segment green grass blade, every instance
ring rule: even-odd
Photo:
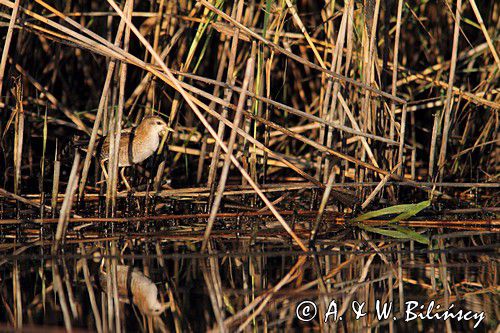
[[[267,0],[266,3],[265,13],[264,16],[263,35],[264,38],[267,38],[267,34],[269,19],[271,8],[273,1],[274,0]]]
[[[370,212],[361,215],[351,220],[351,222],[359,222],[367,220],[381,216],[392,214],[399,214],[407,211],[411,208],[412,204],[404,204],[400,205],[397,205]]]
[[[404,220],[405,220],[416,215],[421,211],[426,208],[430,206],[431,202],[430,200],[426,200],[417,204],[412,205],[404,212],[403,212],[399,215],[390,221],[391,222],[398,222]]]

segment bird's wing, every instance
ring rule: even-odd
[[[123,129],[121,132],[122,136],[125,134],[130,134],[133,128],[134,127],[130,127],[130,128]]]

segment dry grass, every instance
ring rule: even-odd
[[[221,0],[67,2],[0,0],[0,111],[0,254],[0,321],[19,329],[43,324],[117,332],[133,327],[145,331],[215,331],[288,330],[305,326],[319,330],[412,329],[400,320],[379,322],[373,312],[357,322],[347,306],[351,300],[366,301],[372,310],[375,299],[393,300],[399,319],[404,301],[419,296],[486,312],[485,331],[497,330],[498,286],[497,270],[499,141],[498,114],[500,108],[499,3],[495,1],[418,2],[368,0],[339,2],[275,0],[225,2]],[[118,158],[121,130],[135,125],[149,114],[160,114],[174,130],[167,139],[166,150],[125,171],[135,191],[128,193],[119,178]],[[325,323],[317,319],[304,325],[295,318],[295,306],[304,298],[315,299],[323,316],[331,298],[339,299],[345,322]],[[101,137],[111,135],[107,179],[94,158]],[[126,266],[136,266],[135,279],[147,287],[134,287],[135,299],[124,296]],[[423,322],[419,328],[470,330],[471,322]],[[162,313],[151,315],[149,304],[161,305]]]

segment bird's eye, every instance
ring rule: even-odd
[[[161,125],[162,123],[159,121],[156,122],[157,125]]]

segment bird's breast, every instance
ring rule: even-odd
[[[157,135],[153,136],[151,135],[145,138],[136,138],[133,143],[133,163],[139,163],[145,160],[155,153],[159,145],[159,138]]]

